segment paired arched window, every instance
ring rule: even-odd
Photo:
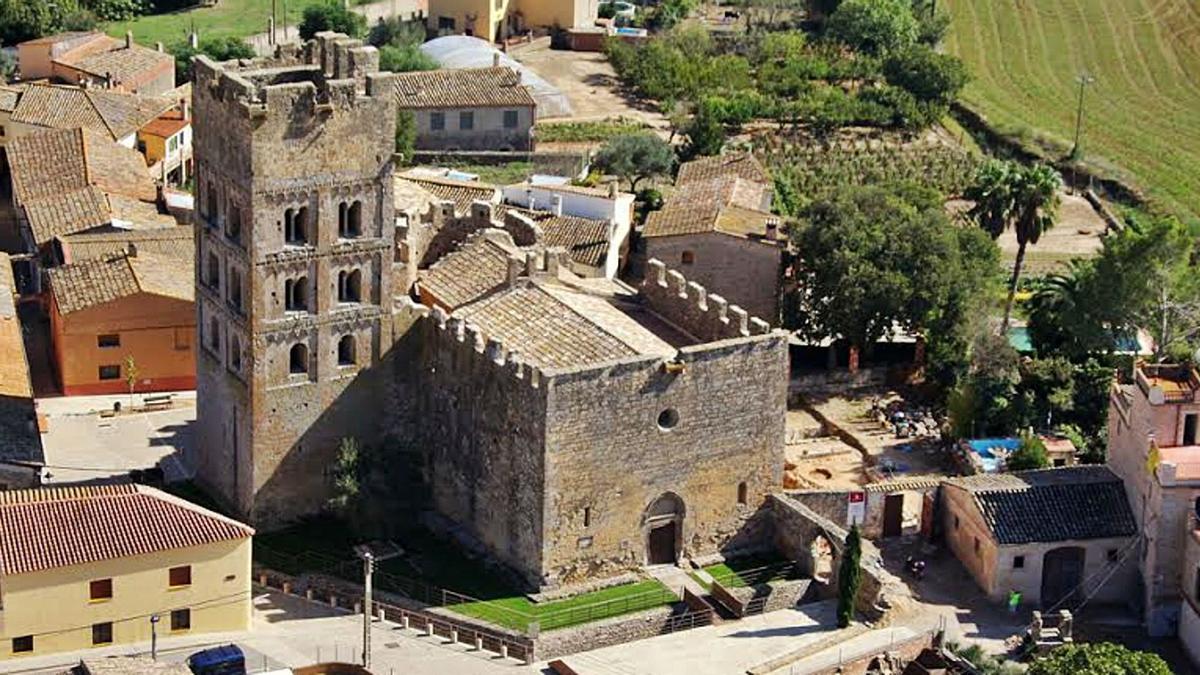
[[[337,347],[337,357],[339,366],[351,366],[357,364],[356,341],[354,335],[346,335],[340,338]]]
[[[289,374],[304,374],[308,372],[309,360],[307,344],[297,343],[290,348],[289,355]]]
[[[340,238],[356,238],[362,235],[362,202],[357,200],[351,203],[343,202],[339,203],[339,221],[338,232]]]
[[[233,242],[241,242],[241,210],[231,199],[227,205],[227,211],[226,234]]]
[[[344,303],[354,303],[361,302],[362,296],[362,275],[360,270],[339,271],[338,282],[338,301]]]
[[[240,313],[243,308],[243,295],[241,271],[231,265],[229,271],[229,283],[228,298],[231,305]]]
[[[220,284],[220,264],[218,256],[214,253],[210,251],[208,254],[207,269],[207,276],[206,281],[208,286],[213,289],[218,289]]]
[[[296,279],[291,279],[285,280],[285,309],[288,311],[308,311],[308,281],[306,276],[302,276]]]
[[[309,242],[308,221],[308,207],[300,207],[295,209],[290,208],[285,211],[284,218],[284,227],[285,243],[293,245],[304,245]]]
[[[218,214],[218,198],[216,188],[210,183],[206,191],[205,210],[205,215],[211,220],[216,218]]]
[[[214,353],[219,357],[220,341],[220,323],[218,317],[214,316],[210,317],[209,330],[209,344]]]
[[[230,366],[233,371],[238,372],[241,370],[241,352],[240,341],[236,335],[231,335],[229,350],[230,350],[229,359]]]

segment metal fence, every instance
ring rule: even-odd
[[[752,586],[762,584],[781,579],[793,579],[802,576],[798,563],[791,561],[780,561],[782,562],[741,570],[733,570],[725,573],[712,575],[715,580],[728,588],[736,579],[738,585]]]

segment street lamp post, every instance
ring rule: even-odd
[[[151,626],[151,658],[156,661],[157,653],[157,625],[160,620],[160,616],[157,614],[152,614],[149,618]]]

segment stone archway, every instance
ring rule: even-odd
[[[649,565],[664,564],[674,564],[678,560],[683,539],[683,524],[686,511],[683,500],[676,494],[667,492],[656,498],[647,508],[644,514],[642,525],[645,542],[645,563]]]
[[[807,573],[816,581],[823,583],[828,583],[832,580],[834,571],[835,549],[831,541],[824,533],[819,533],[810,543],[807,551],[809,559]]]

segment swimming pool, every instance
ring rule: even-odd
[[[986,438],[969,440],[967,442],[972,452],[976,455],[983,470],[988,473],[998,472],[1002,458],[993,453],[993,449],[1001,449],[1005,454],[1010,453],[1020,447],[1021,440],[1017,438]]]

